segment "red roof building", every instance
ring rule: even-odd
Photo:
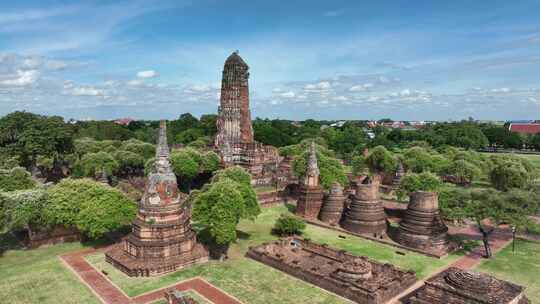
[[[514,132],[522,134],[540,134],[540,123],[511,123],[509,126],[509,131]]]

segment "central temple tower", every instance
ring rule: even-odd
[[[249,67],[238,54],[237,50],[229,56],[225,62],[222,74],[222,79],[220,105],[218,109],[217,130],[215,145],[219,147],[241,143],[245,143],[249,144],[254,142],[251,120],[251,115],[249,107],[249,87],[248,83],[249,73]]]

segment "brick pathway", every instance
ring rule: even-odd
[[[196,292],[213,303],[218,304],[242,304],[241,302],[200,278],[195,278],[184,281],[172,286],[163,288],[132,298],[129,297],[100,272],[90,265],[83,257],[99,250],[90,248],[60,256],[61,260],[75,273],[84,284],[88,286],[91,290],[103,303],[110,304],[143,304],[153,302],[164,297],[165,290],[175,288],[182,291],[192,290]]]

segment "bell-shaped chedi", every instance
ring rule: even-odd
[[[405,214],[400,222],[397,234],[396,241],[401,244],[406,246],[423,250],[444,252],[448,250],[449,241],[448,238],[448,229],[441,219],[439,211],[438,201],[438,197],[437,193],[431,192],[418,191],[411,194],[409,203]]]
[[[332,225],[337,225],[341,219],[345,201],[345,197],[343,193],[343,188],[338,182],[334,182],[330,190],[329,194],[325,196],[323,204],[318,218],[322,221]]]
[[[121,243],[114,246],[106,254],[106,260],[130,276],[149,276],[156,275],[177,270],[187,265],[208,260],[208,252],[202,245],[197,243],[195,233],[191,228],[191,212],[190,207],[180,195],[177,184],[176,177],[171,168],[169,160],[169,150],[166,138],[166,127],[165,122],[161,122],[160,127],[159,141],[156,151],[155,173],[149,175],[144,194],[139,204],[138,214],[132,224],[132,232]]]
[[[382,202],[379,197],[379,184],[373,182],[368,178],[362,183],[357,185],[356,193],[348,209],[346,210],[344,220],[342,224],[343,228],[352,232],[363,234],[368,234],[374,237],[380,237],[386,235],[387,229],[386,216]]]
[[[297,201],[296,214],[309,219],[316,219],[322,206],[323,192],[319,184],[319,178],[320,172],[318,166],[315,145],[313,141],[310,148],[307,169],[300,186],[298,199]]]

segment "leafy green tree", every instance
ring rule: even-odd
[[[119,150],[114,153],[114,158],[118,163],[118,170],[122,175],[126,176],[130,175],[137,174],[143,171],[145,162],[142,156],[133,152],[121,150]]]
[[[74,171],[74,175],[78,176],[93,177],[99,176],[103,171],[108,175],[113,175],[119,169],[119,164],[111,154],[104,152],[98,152],[96,153],[89,153],[84,155],[76,164]]]
[[[397,167],[397,161],[393,154],[384,147],[382,146],[377,146],[371,150],[369,154],[366,159],[367,166],[372,173],[377,174],[394,172]]]
[[[84,234],[93,239],[99,238],[107,233],[118,229],[132,221],[136,212],[136,204],[127,198],[123,193],[118,190],[88,179],[65,179],[48,189],[49,199],[49,203],[47,207],[44,211],[44,215],[50,224],[57,225],[62,225],[68,227],[75,227]]]
[[[200,117],[200,127],[203,131],[205,135],[212,137],[213,136],[217,133],[217,125],[216,123],[217,119],[217,115],[213,114],[205,114]]]
[[[204,136],[204,131],[201,129],[191,128],[181,132],[176,135],[175,140],[176,143],[188,144],[198,139],[199,138]]]
[[[27,229],[31,229],[43,226],[48,222],[44,217],[44,211],[48,205],[48,196],[46,191],[42,189],[31,189],[29,190],[22,190],[10,192],[0,193],[0,227],[4,226],[8,230]]]
[[[406,170],[415,173],[421,173],[425,171],[432,171],[433,165],[431,156],[425,148],[419,147],[413,147],[406,150],[403,155],[403,164]]]
[[[260,208],[257,202],[255,193],[249,182],[245,184],[245,179],[239,176],[237,169],[228,169],[222,171],[230,170],[230,173],[224,173],[218,172],[215,178],[200,191],[193,191],[190,196],[190,200],[193,204],[193,218],[196,223],[204,228],[204,232],[208,234],[213,249],[219,256],[226,254],[228,246],[231,242],[235,241],[237,237],[236,228],[241,218],[255,218],[260,212]],[[231,176],[242,182],[235,181],[227,176]]]
[[[471,191],[463,188],[457,187],[447,187],[442,189],[439,193],[439,207],[443,216],[448,219],[451,219],[455,221],[462,221],[467,218],[468,214],[465,208],[467,207],[471,198]]]
[[[468,162],[464,160],[454,160],[444,171],[444,173],[455,177],[462,183],[468,183],[472,182],[474,178],[478,177],[480,174],[480,169],[475,166],[475,165]]]
[[[251,177],[249,173],[243,168],[239,166],[233,166],[226,168],[227,169],[217,171],[212,179],[212,182],[217,182],[221,180],[228,179],[230,179],[236,182],[241,184],[250,185],[251,183]]]
[[[0,155],[4,155],[9,157],[13,157],[20,161],[19,165],[29,167],[34,165],[37,158],[41,156],[53,159],[55,163],[63,159],[64,155],[71,153],[73,146],[73,130],[71,126],[65,123],[61,117],[55,116],[50,117],[38,115],[26,112],[14,112],[0,118]]]
[[[274,226],[273,231],[279,235],[284,236],[292,235],[296,234],[299,235],[303,233],[303,231],[306,227],[306,223],[300,218],[293,215],[286,214],[282,214],[276,221]]]
[[[364,156],[360,155],[357,155],[353,157],[351,162],[352,172],[353,175],[357,176],[365,172],[367,168],[366,159]]]
[[[537,134],[533,136],[531,140],[531,145],[535,150],[540,151],[540,134]]]
[[[502,162],[494,167],[490,173],[489,177],[492,184],[496,189],[503,191],[507,191],[513,188],[522,188],[526,186],[528,181],[528,174],[526,170],[519,163],[513,162]]]
[[[172,168],[175,174],[179,177],[187,184],[189,188],[193,180],[199,173],[199,165],[200,159],[199,155],[195,152],[195,154],[190,151],[186,149],[181,150],[171,153],[171,162]],[[198,156],[193,156],[196,154]]]
[[[401,200],[408,196],[412,193],[418,191],[438,192],[441,188],[442,184],[441,180],[435,175],[429,172],[425,172],[418,174],[412,174],[404,176],[401,180],[397,192],[397,197]]]
[[[199,170],[203,172],[213,172],[218,170],[220,166],[221,162],[220,158],[216,153],[212,151],[209,151],[202,154]]]
[[[30,189],[35,187],[35,183],[30,174],[30,173],[23,168],[19,167],[16,167],[9,170],[0,169],[0,191],[10,191]]]
[[[146,160],[154,156],[155,155],[156,147],[155,145],[147,143],[134,139],[129,139],[131,140],[124,141],[120,147],[121,150],[129,151],[137,154],[144,158]]]

